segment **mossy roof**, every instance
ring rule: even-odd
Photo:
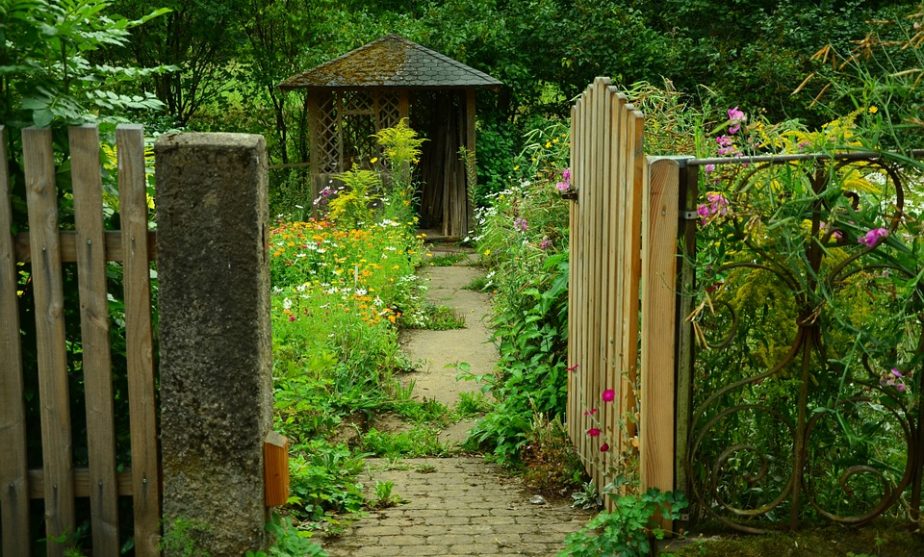
[[[477,87],[498,88],[503,84],[487,74],[395,34],[390,34],[303,73],[292,76],[279,85],[283,90],[303,88],[353,88],[376,87],[414,88],[470,88]]]

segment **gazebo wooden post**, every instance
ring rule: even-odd
[[[309,169],[310,199],[306,201],[312,204],[319,194],[320,189],[319,185],[320,177],[320,144],[321,140],[320,119],[321,119],[320,108],[321,104],[316,97],[317,93],[309,90],[306,94],[305,102],[307,106],[307,113],[309,136]]]
[[[465,161],[466,167],[466,198],[464,202],[466,207],[464,218],[462,224],[461,235],[463,238],[469,234],[471,220],[473,216],[473,209],[472,200],[477,184],[477,176],[475,163],[476,157],[476,132],[475,128],[476,114],[476,90],[472,88],[466,89],[466,148],[468,155],[471,159],[472,164],[470,166],[468,160]]]

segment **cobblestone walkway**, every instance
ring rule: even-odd
[[[480,458],[441,458],[406,459],[394,463],[381,459],[368,459],[364,484],[368,494],[374,493],[376,480],[394,482],[394,494],[407,501],[394,507],[372,512],[336,540],[328,540],[324,547],[332,557],[464,556],[479,557],[506,556],[555,556],[562,548],[565,534],[578,530],[590,517],[587,513],[573,509],[565,502],[550,502],[540,505],[529,502],[532,494],[522,488],[521,482]]]
[[[398,460],[368,459],[363,481],[367,500],[374,498],[376,481],[390,481],[394,483],[393,493],[405,501],[393,507],[371,512],[338,538],[325,540],[324,546],[331,557],[400,557],[423,556],[471,557],[512,556],[554,556],[562,549],[565,536],[583,526],[591,515],[570,508],[567,502],[530,503],[534,493],[525,490],[521,481],[479,457],[456,458],[418,458]],[[467,328],[447,331],[415,331],[405,336],[404,348],[412,360],[423,362],[420,371],[412,376],[417,397],[435,399],[453,407],[461,392],[478,390],[473,382],[458,383],[454,362],[467,361],[475,373],[487,373],[495,367],[497,355],[483,322],[490,306],[489,295],[464,289],[465,285],[481,274],[481,269],[469,266],[467,260],[455,266],[424,268],[422,275],[431,280],[428,297],[432,302],[453,307],[465,318]],[[464,439],[473,422],[461,422],[450,428],[454,443]]]

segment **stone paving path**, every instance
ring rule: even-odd
[[[323,544],[331,557],[478,556],[555,556],[562,547],[565,535],[580,528],[591,518],[588,513],[571,509],[567,502],[530,503],[533,493],[525,490],[521,481],[479,457],[421,458],[397,460],[369,459],[362,481],[368,498],[374,497],[376,481],[390,481],[394,483],[393,493],[405,501],[393,507],[371,512],[338,538],[328,540]],[[488,342],[488,332],[481,322],[491,303],[487,295],[462,289],[480,271],[463,263],[453,267],[434,267],[423,270],[432,279],[428,295],[433,302],[456,308],[465,316],[467,327],[456,331],[419,331],[405,341],[404,348],[411,358],[423,362],[423,369],[414,377],[417,395],[433,398],[452,406],[460,393],[474,389],[472,383],[458,384],[455,380],[457,370],[447,363],[467,361],[478,374],[489,371],[496,360],[496,351]],[[460,424],[456,428],[468,429],[472,423]]]
[[[392,470],[387,460],[369,459],[365,488],[373,493],[376,480],[394,482],[394,493],[407,501],[392,508],[372,512],[336,541],[325,546],[331,557],[364,556],[396,557],[401,556],[555,556],[562,547],[565,535],[582,527],[589,518],[588,514],[574,510],[565,502],[536,505],[529,502],[531,494],[523,489],[519,480],[505,475],[503,471],[479,457],[404,459]]]

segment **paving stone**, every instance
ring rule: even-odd
[[[462,457],[447,459],[406,459],[404,470],[385,470],[385,461],[369,458],[363,482],[372,485],[386,475],[394,484],[394,492],[406,498],[413,492],[413,500],[395,507],[376,511],[361,519],[339,538],[323,541],[330,557],[411,557],[415,556],[476,557],[531,555],[554,556],[561,550],[566,535],[581,528],[591,516],[589,512],[573,509],[565,502],[550,501],[547,505],[529,505],[528,500],[534,494],[523,489],[520,480],[509,476],[496,466],[476,457]],[[435,470],[423,476],[415,470],[423,466]]]

